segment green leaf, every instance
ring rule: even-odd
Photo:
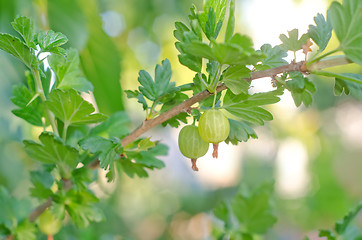
[[[88,40],[89,34],[89,28],[87,28],[87,23],[83,12],[86,9],[82,9],[80,5],[80,1],[58,0],[56,1],[48,1],[46,6],[47,8],[47,22],[49,25],[50,29],[55,29],[60,32],[67,36],[68,40],[67,45],[75,48],[79,50],[85,48]],[[88,1],[88,8],[91,3],[92,2]]]
[[[154,85],[156,92],[157,95],[160,96],[164,95],[165,93],[174,88],[175,83],[170,83],[170,81],[172,73],[171,69],[171,65],[168,59],[166,59],[161,62],[161,65],[157,64],[155,70],[155,83]]]
[[[351,94],[350,95],[360,100],[362,100],[362,75],[349,73],[345,73],[343,74],[339,74],[339,76],[335,78],[335,82],[334,91],[335,95],[340,96],[343,92],[347,95]],[[357,81],[351,82],[351,78],[355,79]]]
[[[163,102],[164,102],[163,106],[161,108],[160,112],[162,113],[167,111],[171,109],[177,105],[183,102],[189,98],[186,94],[180,93],[182,92],[177,91],[174,95],[173,97],[165,99]],[[162,126],[166,126],[168,124],[172,127],[177,127],[180,125],[180,121],[184,123],[187,123],[187,119],[188,115],[186,112],[182,112],[177,115],[173,117],[162,123]]]
[[[254,139],[257,139],[258,137],[254,130],[249,126],[246,122],[229,119],[230,126],[230,130],[228,138],[224,141],[227,143],[231,142],[233,145],[237,145],[238,143],[243,141],[246,142],[250,137]]]
[[[178,56],[179,62],[183,65],[187,67],[193,71],[197,72],[201,72],[202,64],[202,58],[193,56],[188,54],[179,54]]]
[[[118,150],[121,146],[120,140],[115,138],[109,139],[104,138],[102,137],[96,136],[92,136],[87,138],[80,141],[79,144],[83,149],[95,154],[99,154],[98,158],[100,162],[100,167],[106,169],[104,170],[111,169],[113,166],[113,162],[119,158]]]
[[[220,64],[239,65],[255,64],[265,56],[261,54],[254,51],[251,40],[246,36],[235,34],[229,42],[225,43],[219,43],[213,42],[212,47],[205,43],[199,42],[193,42],[185,44],[185,48],[184,51],[188,54],[198,57],[205,58],[219,62]]]
[[[238,33],[237,33],[232,36],[232,38],[227,42],[237,47],[243,52],[252,53],[250,54],[255,53],[255,51],[253,47],[253,43],[250,37],[246,35],[242,35]],[[266,56],[260,55],[263,58]]]
[[[319,13],[314,17],[314,21],[316,24],[316,26],[312,25],[309,25],[308,33],[309,35],[312,39],[319,47],[319,52],[322,52],[326,47],[327,46],[332,35],[332,26],[328,18],[327,22],[323,15]]]
[[[137,90],[131,91],[133,90],[125,90],[125,91],[127,98],[136,98],[138,102],[142,104],[144,110],[148,109],[148,105],[145,98],[144,97],[142,93],[141,93]]]
[[[141,70],[139,73],[138,81],[142,86],[139,87],[140,92],[147,98],[151,100],[151,101],[155,101],[157,98],[156,90],[154,87],[154,82],[152,78],[149,74],[149,73],[144,70]]]
[[[49,64],[52,69],[56,75],[56,85],[58,89],[67,90],[73,88],[78,91],[88,92],[89,91],[93,91],[93,86],[84,76],[80,68],[80,62],[79,55],[76,49],[71,48],[71,49],[66,50],[66,59],[62,56],[52,54],[48,59]]]
[[[308,78],[304,77],[302,73],[298,72],[290,72],[288,76],[291,80],[286,81],[286,87],[291,93],[296,106],[299,107],[303,102],[305,106],[307,106],[311,105],[313,100],[312,95],[316,90],[314,83],[309,80]]]
[[[24,199],[17,199],[12,197],[7,190],[7,189],[2,186],[0,186],[0,206],[7,206],[2,208],[0,212],[0,225],[4,225],[9,229],[11,230],[17,223],[26,218],[27,218],[32,209],[32,205],[31,204],[28,200]]]
[[[26,220],[24,221],[23,221],[17,226],[13,232],[13,236],[14,235],[16,240],[36,240],[36,230],[37,230],[34,224],[35,223],[30,223],[30,222]]]
[[[37,43],[38,43],[40,47],[42,52],[49,52],[65,56],[66,54],[65,50],[61,48],[60,47],[60,46],[65,44],[68,40],[66,36],[63,34],[59,32],[54,32],[53,30],[49,30],[47,31],[40,31],[37,35]]]
[[[156,142],[151,141],[149,136],[149,138],[141,139],[143,140],[139,141],[137,145],[138,145],[138,151],[146,151],[150,148],[151,148],[155,147],[156,143]]]
[[[202,37],[201,35],[196,32],[194,32],[194,29],[190,30],[186,25],[180,22],[176,22],[175,24],[176,30],[174,30],[174,35],[177,40],[180,42],[176,42],[175,45],[178,50],[180,53],[178,56],[180,63],[187,67],[193,71],[197,72],[201,72],[202,64],[202,58],[193,56],[192,54],[186,54],[185,51],[186,47],[185,44],[196,40],[197,41],[201,41]],[[196,24],[198,24],[198,20],[193,20],[191,21],[196,21]]]
[[[61,171],[67,177],[71,177],[67,175],[70,174],[70,170],[76,167],[79,159],[79,155],[78,150],[71,146],[65,144],[61,139],[50,132],[43,132],[39,137],[41,144],[35,142],[30,140],[24,140],[25,149],[29,156],[35,160],[48,164],[55,164],[59,166]]]
[[[27,87],[23,85],[15,85],[13,88],[13,97],[11,97],[11,101],[17,106],[21,108],[12,110],[12,113],[18,117],[19,117],[25,120],[31,124],[37,126],[43,126],[44,124],[43,120],[44,116],[44,109],[42,104],[38,98],[34,99],[34,96],[32,95]]]
[[[235,0],[230,0],[229,7],[229,16],[226,29],[225,36],[225,42],[228,42],[232,37],[234,33],[235,22],[235,18],[234,14],[235,12]]]
[[[229,91],[228,90],[224,98],[224,107],[229,107],[233,106],[242,107],[259,106],[277,103],[281,99],[277,96],[283,94],[282,90],[277,90],[266,92],[256,93],[252,95],[244,94],[235,95]]]
[[[68,191],[66,197],[65,202],[65,208],[72,220],[76,225],[78,227],[83,228],[87,226],[92,222],[99,222],[103,220],[104,216],[100,209],[97,208],[92,204],[98,201],[97,197],[96,197],[91,193],[87,190],[79,191],[73,190]]]
[[[103,24],[98,7],[97,1],[79,0],[80,1],[75,1],[81,11],[84,15],[86,26],[85,37],[87,41],[85,48],[81,47],[82,51],[80,54],[83,71],[87,79],[91,82],[95,89],[94,94],[95,99],[100,112],[110,115],[118,111],[124,110],[123,90],[122,90],[120,78],[122,76],[121,71],[121,67],[122,55],[114,40],[103,31]],[[74,20],[69,22],[70,26],[74,26]],[[83,16],[79,14],[75,17],[82,19]],[[64,1],[66,5],[71,4],[67,1]],[[68,14],[68,9],[65,14]]]
[[[200,78],[203,77],[204,81],[206,81],[206,76],[203,74],[195,74],[194,78],[193,79],[193,85],[192,87],[193,95],[195,95],[200,92],[204,91],[206,88],[205,84],[202,83]]]
[[[119,166],[120,164],[120,170],[124,171],[130,178],[132,178],[136,175],[141,178],[149,177],[148,176],[148,174],[146,170],[145,169],[145,165],[132,162],[131,160],[126,160],[128,159],[120,161]]]
[[[211,78],[215,78],[217,74],[218,70],[220,66],[220,64],[218,62],[214,61],[210,60],[212,61],[209,61],[206,65],[206,72],[210,74],[209,75],[208,78],[206,82],[209,83],[210,83]]]
[[[129,128],[130,120],[126,112],[121,111],[113,114],[106,120],[100,124],[91,129],[90,135],[97,135],[105,137],[117,137],[121,138],[129,133]]]
[[[261,125],[264,125],[264,121],[269,121],[273,120],[273,116],[271,113],[264,109],[259,107],[247,107],[239,108],[235,106],[231,107],[225,108],[228,112],[232,114],[238,118]]]
[[[344,234],[346,230],[353,220],[355,218],[362,208],[362,202],[360,202],[357,206],[350,210],[348,214],[341,220],[337,222],[336,223],[335,228],[336,232],[340,235]]]
[[[157,144],[152,148],[153,143],[148,140],[150,139],[144,139],[142,140],[138,140],[127,146],[128,151],[125,151],[120,160],[115,163],[115,168],[111,169],[107,176],[109,181],[111,181],[115,178],[115,174],[114,170],[122,171],[132,178],[136,175],[139,177],[148,177],[147,168],[152,170],[155,168],[159,169],[164,167],[166,165],[156,157],[163,156],[167,155],[168,151],[168,146],[161,144]],[[139,147],[145,151],[140,151]]]
[[[282,58],[284,58],[288,56],[287,52],[284,50],[279,46],[275,46],[273,47],[269,44],[265,44],[263,45],[262,45],[259,51],[256,51],[266,56],[266,58],[261,60],[263,66],[267,66],[269,70],[269,68],[273,68],[278,67],[284,65],[288,63],[287,61]]]
[[[15,37],[8,34],[0,33],[0,49],[8,53],[21,60],[29,69],[33,68],[34,69],[38,68],[38,62],[36,57],[33,53],[31,49],[26,45],[18,38]]]
[[[308,92],[305,91],[300,93],[296,92],[291,93],[295,104],[298,108],[303,102],[306,107],[311,105],[313,100],[312,95]]]
[[[92,169],[88,167],[87,166],[86,164],[83,165],[86,165],[80,168],[77,168],[72,171],[72,181],[76,188],[80,190],[84,190],[88,189],[89,184],[94,181],[94,174]],[[85,163],[84,160],[83,163]]]
[[[33,185],[33,186],[30,190],[31,196],[41,199],[46,199],[51,196],[53,192],[50,189],[54,182],[54,178],[53,177],[49,172],[43,171],[33,171],[31,172],[30,173],[30,178]]]
[[[76,226],[80,228],[84,228],[88,226],[90,223],[95,222],[99,222],[103,220],[104,220],[104,216],[101,210],[92,206],[84,205],[71,202],[71,203],[67,205],[66,209],[70,216],[72,220],[76,225]]]
[[[226,223],[228,221],[229,215],[228,207],[224,201],[223,201],[213,209],[213,214],[219,219],[225,222]]]
[[[24,16],[19,16],[21,17],[17,17],[12,23],[13,28],[21,35],[24,40],[26,45],[30,48],[36,49],[36,47],[33,41],[34,35],[34,25],[31,19],[28,18]]]
[[[330,230],[320,230],[319,233],[319,235],[317,236],[322,237],[327,237],[328,240],[335,240],[337,239],[334,233]]]
[[[216,25],[216,16],[214,11],[211,7],[208,11],[207,18],[207,20],[205,24],[205,28],[204,30],[205,34],[208,39],[216,39],[219,32],[215,29]]]
[[[233,92],[232,93],[237,95],[242,93],[247,94],[250,85],[250,81],[248,81],[244,80],[250,78],[250,69],[244,66],[236,65],[237,66],[232,66],[227,69],[223,74],[223,81],[227,87],[229,89]]]
[[[339,2],[333,1],[328,11],[328,19],[331,23],[338,39],[340,42],[340,48],[346,55],[349,59],[358,64],[362,65],[362,12],[362,2],[359,0],[344,0],[342,5]]]
[[[244,228],[246,228],[249,233],[255,233],[262,234],[264,233],[275,224],[277,220],[275,216],[272,212],[271,205],[271,186],[267,185],[263,186],[256,190],[249,196],[245,194],[241,193],[234,197],[231,203],[232,212]]]
[[[168,153],[168,147],[165,145],[161,144],[157,144],[156,146],[146,151],[137,152],[139,151],[133,151],[131,152],[127,151],[126,154],[128,158],[133,159],[136,163],[145,165],[146,167],[151,169],[156,168],[160,169],[164,167],[166,167],[165,166],[164,162],[158,159],[157,156],[166,156]]]
[[[176,28],[173,33],[176,39],[180,41],[180,42],[183,41],[184,37],[184,35],[185,33],[190,31],[190,30],[184,23],[180,22],[175,22],[175,28]]]
[[[123,171],[130,177],[132,177],[136,174],[140,177],[147,177],[148,173],[144,170],[147,168],[152,170],[155,168],[160,169],[166,166],[165,165],[164,162],[158,159],[158,156],[166,156],[168,153],[168,146],[161,144],[157,144],[156,146],[145,151],[138,151],[137,146],[135,151],[131,150],[125,152],[126,159],[121,159],[120,163]],[[139,143],[141,141],[141,140],[137,142]]]
[[[171,71],[171,66],[169,61],[170,60],[166,59],[162,61],[161,65],[156,64],[155,73],[155,79],[153,80],[151,76],[144,70],[140,70],[138,80],[141,85],[138,90],[147,98],[152,101],[156,101],[157,100],[164,95],[177,89],[174,82],[170,82],[172,72]]]
[[[287,82],[286,80],[286,86],[288,90],[293,91],[303,91],[305,87],[305,78],[302,73],[298,72],[290,72],[288,76],[290,78]]]
[[[197,15],[202,29],[208,39],[216,39],[221,28],[225,15],[228,1],[226,0],[221,0],[217,1],[213,0],[207,0],[203,7],[203,10],[205,10]]]
[[[266,110],[258,106],[276,103],[281,99],[276,95],[281,95],[279,94],[283,93],[277,90],[271,92],[261,93],[257,93],[252,95],[242,94],[236,95],[232,93],[232,92],[228,90],[224,98],[223,108],[235,116],[244,120],[262,125],[264,124],[264,121],[269,121],[273,119],[272,114]]]
[[[211,7],[214,11],[216,15],[216,22],[223,21],[225,16],[227,5],[228,0],[205,0],[203,8],[205,10],[203,11],[208,13],[208,12]]]
[[[202,26],[200,24],[199,18],[199,14],[196,13],[196,9],[195,5],[192,5],[192,7],[190,9],[191,12],[188,17],[189,19],[190,24],[192,32],[196,35],[198,40],[201,41],[203,37],[202,35],[203,29],[202,31]]]
[[[359,84],[360,84],[361,81],[360,76],[362,76],[358,74],[342,73],[342,74],[331,72],[319,70],[320,71],[313,71],[312,73],[316,75],[319,75],[329,77],[340,78],[347,81],[353,82]]]
[[[185,46],[185,52],[189,54],[189,55],[193,55],[200,58],[206,58],[212,60],[217,60],[216,57],[213,52],[212,48],[208,44],[201,42],[193,41],[195,42],[186,43]]]
[[[294,29],[290,31],[288,31],[288,38],[285,34],[281,34],[279,38],[283,42],[281,45],[282,48],[286,50],[289,50],[294,52],[299,50],[302,49],[302,45],[306,44],[306,43],[309,38],[308,34],[303,34],[300,38],[299,40],[298,35],[298,29]]]
[[[46,105],[54,114],[58,118],[63,121],[66,126],[73,125],[79,125],[93,123],[101,122],[105,120],[106,116],[102,114],[98,113],[92,114],[95,110],[92,104],[84,100],[74,89],[70,89],[65,91],[59,89],[55,89],[50,93],[48,102],[46,100]]]
[[[240,235],[242,236],[242,240],[254,240],[254,238],[252,234],[248,233],[241,233]]]

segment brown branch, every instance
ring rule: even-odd
[[[47,201],[40,205],[35,209],[33,210],[29,216],[29,220],[30,222],[34,222],[47,208],[51,206],[52,202],[53,199],[51,197],[47,199]]]
[[[176,106],[168,111],[153,119],[144,121],[140,126],[127,136],[122,139],[122,146],[126,146],[131,143],[139,137],[144,133],[156,126],[179,114],[180,113],[185,111],[189,108],[194,104],[212,95],[211,93],[206,90],[199,93],[187,100]],[[340,58],[332,59],[317,62],[307,67],[304,61],[299,62],[295,63],[293,62],[287,65],[285,65],[271,69],[256,72],[252,72],[250,78],[244,80],[250,81],[266,77],[271,77],[285,72],[298,71],[305,73],[309,72],[308,69],[318,70],[329,67],[351,63],[349,60],[344,57]],[[218,92],[226,90],[226,84],[220,83],[216,90]]]
[[[140,126],[127,136],[122,139],[122,145],[126,146],[135,140],[144,133],[156,126],[164,122],[180,113],[185,111],[191,107],[194,104],[201,101],[206,98],[212,96],[212,94],[206,90],[199,93],[187,100],[176,106],[168,111],[153,119],[144,121]],[[341,58],[332,59],[320,61],[312,64],[310,66],[306,66],[304,61],[290,64],[267,70],[255,72],[252,73],[250,78],[244,80],[250,81],[266,77],[272,77],[283,72],[298,71],[305,73],[330,67],[340,65],[344,65],[352,62],[342,56]],[[31,222],[35,221],[37,217],[49,207],[51,206],[52,202],[52,198],[48,198],[48,200],[39,206],[30,214],[29,219]],[[226,87],[224,83],[220,83],[216,90],[218,92],[226,90]],[[97,167],[99,162],[98,160],[97,163],[94,163],[93,167]],[[69,184],[67,188],[70,188]]]

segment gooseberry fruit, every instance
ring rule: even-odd
[[[56,218],[53,213],[52,214],[50,210],[46,210],[39,216],[38,220],[38,224],[39,228],[44,234],[49,235],[54,235],[59,232],[60,229],[62,224],[61,220]]]
[[[198,171],[198,169],[196,165],[196,162],[197,158],[204,156],[207,152],[209,147],[209,143],[206,142],[200,137],[198,129],[195,125],[188,125],[184,127],[183,127],[180,132],[179,134],[178,141],[179,148],[182,154],[186,157],[190,158],[192,163],[192,168],[194,171]]]
[[[211,109],[206,111],[202,114],[200,118],[198,127],[201,138],[205,141],[213,144],[213,152],[212,157],[217,158],[218,156],[218,143],[224,141],[228,137],[230,129],[230,125],[227,118],[220,110],[216,109]]]

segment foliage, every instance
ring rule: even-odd
[[[223,201],[217,206],[215,208],[213,212],[216,217],[223,221],[225,230],[224,231],[223,237],[229,236],[229,238],[241,237],[241,239],[247,238],[248,239],[253,239],[253,235],[258,234],[263,234],[271,227],[275,224],[277,219],[272,209],[271,200],[273,188],[273,184],[264,184],[251,191],[245,186],[241,186],[239,193],[234,196],[230,202]]]
[[[280,36],[281,44],[276,46],[265,44],[258,50],[254,49],[251,37],[234,32],[235,19],[234,15],[235,1],[207,0],[200,11],[193,5],[187,23],[176,22],[174,33],[179,62],[195,73],[194,79],[185,85],[177,86],[172,80],[171,62],[167,58],[155,67],[154,76],[143,70],[139,71],[138,81],[140,85],[137,90],[125,90],[127,97],[137,99],[146,113],[143,124],[132,133],[129,128],[131,121],[123,108],[122,102],[117,103],[120,93],[109,90],[111,96],[107,96],[107,88],[121,89],[118,82],[120,73],[119,56],[113,53],[115,46],[104,33],[96,34],[101,28],[99,17],[93,15],[93,11],[86,11],[85,16],[89,21],[90,35],[94,36],[80,54],[75,48],[63,49],[68,40],[65,34],[51,30],[38,30],[31,19],[24,16],[17,17],[12,24],[13,29],[20,35],[21,39],[7,33],[0,33],[0,49],[21,61],[27,68],[27,85],[14,85],[12,101],[16,106],[12,113],[34,126],[42,128],[41,133],[33,140],[23,140],[24,148],[29,157],[41,163],[41,168],[29,174],[33,185],[30,190],[31,196],[46,202],[33,212],[29,200],[17,200],[4,188],[0,187],[0,206],[7,206],[0,214],[0,236],[9,236],[18,239],[36,239],[38,229],[34,221],[44,210],[49,209],[56,219],[63,221],[69,218],[79,229],[105,219],[104,215],[97,206],[98,198],[88,187],[97,178],[91,169],[98,166],[105,170],[108,181],[113,181],[124,173],[130,177],[148,177],[150,171],[163,168],[166,164],[159,158],[168,154],[168,147],[158,141],[152,141],[150,137],[140,138],[143,133],[159,124],[177,127],[182,123],[199,122],[201,113],[210,109],[217,109],[227,114],[230,131],[224,142],[235,144],[257,138],[254,128],[274,119],[268,105],[277,104],[286,90],[290,92],[297,107],[303,104],[307,107],[312,104],[316,87],[309,74],[336,78],[334,92],[337,96],[343,93],[362,99],[362,76],[357,74],[328,72],[318,68],[318,63],[338,59],[362,65],[362,2],[358,0],[346,0],[341,4],[333,1],[328,11],[327,19],[320,13],[314,19],[316,25],[310,25],[307,33],[300,34],[296,28]],[[231,199],[223,198],[211,212],[224,223],[215,236],[221,238],[252,239],[257,235],[265,234],[277,221],[272,204],[272,184],[265,184],[252,190],[242,186],[237,194]],[[337,222],[334,230],[322,230],[319,235],[332,239],[344,234],[362,207],[361,203],[341,221]],[[274,90],[266,92],[252,92],[250,81],[262,77],[272,77]],[[295,57],[290,65],[286,60],[288,50],[294,53],[302,49],[306,58],[305,62],[297,63]],[[98,112],[91,101],[86,101],[85,94],[93,90],[101,110],[107,112],[110,117]],[[339,46],[334,50],[324,53],[331,38],[333,30],[339,41]],[[318,47],[318,51],[308,58],[312,39]],[[97,91],[103,83],[102,78],[111,78],[110,84],[104,83],[108,87]],[[344,54],[331,60],[330,55],[337,52]],[[95,9],[92,0],[88,9]],[[106,100],[106,104],[101,103],[102,95]],[[44,68],[46,60],[50,68]],[[219,37],[224,32],[224,38]]]
[[[352,227],[352,222],[362,208],[362,203],[359,203],[358,205],[351,209],[347,215],[341,220],[337,221],[334,228],[334,231],[329,229],[330,230],[320,230],[319,232],[319,236],[321,237],[325,237],[329,240],[334,240],[338,239],[343,236],[347,239],[354,239],[356,240],[361,238],[362,236],[362,232],[358,233],[348,234],[347,228]]]

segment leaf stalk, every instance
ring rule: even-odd
[[[59,134],[55,120],[54,116],[53,115],[50,110],[46,107],[45,103],[47,99],[46,98],[42,84],[40,76],[39,70],[35,69],[31,69],[31,71],[35,80],[36,93],[39,94],[39,95],[41,99],[44,104],[44,108],[46,115],[46,116],[52,127],[53,132],[57,135],[59,136]]]

